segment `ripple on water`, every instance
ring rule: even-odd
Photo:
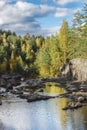
[[[54,99],[51,99],[46,101],[42,101],[30,103],[25,102],[24,100],[18,101],[14,99],[13,102],[4,102],[2,106],[0,106],[0,130],[86,130],[87,128],[87,107],[79,108],[81,109],[77,110],[71,111],[72,110],[64,111],[61,109],[65,106],[68,100],[69,99],[63,98],[58,98]],[[64,90],[58,88],[51,88],[49,91],[48,87],[45,91],[54,94],[54,93],[58,93],[58,91],[59,90],[59,91],[63,93]],[[49,87],[51,87],[50,85]]]

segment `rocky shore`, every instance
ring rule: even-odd
[[[72,109],[76,109],[80,107],[85,106],[87,105],[87,82],[86,81],[82,82],[78,81],[74,81],[70,82],[67,82],[64,87],[65,87],[65,89],[67,93],[63,95],[62,96],[62,97],[66,97],[70,99],[70,101],[68,102],[66,107],[64,108],[63,109],[63,110]]]
[[[2,75],[0,78],[0,105],[2,105],[2,99],[4,99],[8,97],[9,97],[9,95],[18,97],[24,99],[28,100],[26,101],[28,102],[32,102],[36,101],[45,100],[52,98],[56,98],[57,96],[44,95],[43,93],[45,86],[45,81],[44,81],[41,79],[26,79],[20,75],[12,76],[6,75]]]
[[[45,79],[42,80],[49,82],[56,82],[60,83],[60,87],[64,88],[66,91],[66,93],[62,94],[60,94],[60,98],[69,98],[70,100],[71,101],[67,102],[67,104],[65,108],[62,109],[64,110],[73,109],[77,109],[83,106],[86,106],[87,104],[87,81],[82,81],[74,80],[76,81],[72,80],[68,80],[67,77],[61,77],[59,78]]]
[[[82,82],[78,81],[70,81],[65,78],[66,77],[55,78],[51,78],[35,79],[26,79],[20,75],[12,76],[6,75],[2,75],[0,78],[0,105],[2,105],[2,99],[6,98],[9,95],[15,96],[24,99],[26,99],[27,102],[31,102],[43,100],[47,100],[51,98],[69,98],[70,100],[67,104],[67,106],[62,110],[75,109],[76,109],[85,105],[87,105],[87,83],[86,81]],[[66,91],[66,93],[58,95],[52,96],[48,95],[44,95],[44,90],[46,82],[52,82],[59,83],[59,87],[61,87],[65,89]]]

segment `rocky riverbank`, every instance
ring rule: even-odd
[[[46,100],[48,99],[58,97],[56,96],[44,95],[43,93],[45,86],[45,81],[41,79],[26,79],[20,75],[12,76],[6,75],[2,75],[0,78],[0,105],[2,105],[2,99],[8,98],[10,94],[10,96],[15,96],[20,98],[25,99],[29,102],[39,101],[42,100]]]
[[[71,109],[75,109],[81,107],[85,105],[87,105],[87,82],[70,81],[63,77],[57,78],[51,78],[35,79],[26,79],[20,75],[12,76],[6,75],[2,75],[0,78],[0,105],[2,105],[2,99],[6,98],[10,95],[15,96],[20,98],[25,99],[29,102],[31,102],[43,100],[47,100],[47,99],[60,97],[61,98],[69,98],[70,100],[67,104],[67,105],[63,110]],[[66,93],[58,95],[52,96],[48,95],[44,95],[44,89],[46,86],[45,87],[46,82],[53,82],[58,83],[58,86],[64,88],[66,91]]]
[[[64,83],[66,84],[62,87],[65,87],[65,90],[68,92],[66,94],[62,95],[62,97],[66,97],[70,99],[70,101],[68,102],[66,107],[64,108],[63,109],[63,110],[72,109],[76,109],[83,106],[87,105],[87,82],[86,81],[84,82],[77,81],[74,81],[70,82]]]
[[[60,83],[60,87],[63,87],[66,91],[66,93],[65,94],[61,94],[60,97],[63,98],[69,98],[70,100],[71,101],[67,102],[67,104],[65,108],[63,108],[63,110],[74,109],[81,108],[79,107],[86,106],[87,104],[87,81],[77,81],[79,80],[75,81],[69,80],[68,79],[64,77],[60,77],[60,78],[44,79],[43,80],[48,82],[52,81],[50,82],[56,82]]]

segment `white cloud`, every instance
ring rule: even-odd
[[[16,4],[11,4],[2,3],[1,1],[0,15],[1,17],[0,22],[1,26],[3,24],[14,23],[20,21],[24,21],[24,19],[29,18],[27,19],[31,18],[33,19],[35,17],[41,17],[49,14],[53,12],[54,10],[53,8],[46,5],[35,5],[30,3],[18,1]],[[3,8],[3,4],[4,4],[4,10]]]
[[[10,25],[9,25],[5,27],[7,31],[8,30],[10,29],[14,31],[15,30],[19,35],[23,35],[27,32],[29,32],[32,36],[33,34],[36,35],[40,35],[44,36],[44,37],[53,35],[57,34],[60,28],[60,26],[56,26],[48,28],[42,28],[38,26],[33,27],[35,26],[31,23],[30,25],[30,23],[25,25],[25,27],[23,24],[17,23],[18,24]]]
[[[41,34],[42,32],[43,36],[49,36],[57,34],[60,28],[60,26],[56,26],[49,28],[45,28],[41,29]]]
[[[69,3],[75,2],[79,2],[81,0],[52,0],[56,3],[62,5]]]
[[[69,12],[70,10],[66,8],[58,8],[46,5],[36,5],[32,3],[26,2],[25,2],[22,0],[18,1],[16,0],[0,0],[0,28],[8,30],[9,29],[18,33],[19,34],[23,34],[27,32],[30,32],[32,34],[38,34],[42,33],[40,34],[50,35],[55,33],[56,31],[57,33],[58,27],[48,28],[43,28],[41,27],[40,18],[48,16],[51,14],[54,19],[53,15],[54,16],[57,17],[61,17],[66,16]],[[14,3],[9,3],[7,2],[12,2],[13,1],[17,1],[13,4]]]
[[[65,16],[69,13],[71,13],[71,9],[65,8],[57,8],[56,10],[55,17],[61,17]]]
[[[0,8],[1,8],[5,5],[5,1],[0,1]]]

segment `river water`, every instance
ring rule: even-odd
[[[57,99],[52,99],[45,101],[40,101],[31,103],[27,103],[26,101],[18,99],[9,101],[10,100],[4,101],[2,106],[0,106],[0,130],[87,130],[87,107],[84,107],[77,110],[73,110],[63,111],[62,108],[65,107],[68,100],[69,99],[63,98],[55,98]],[[53,86],[51,87],[47,87],[45,91],[46,92],[51,94],[60,93],[64,93],[64,91],[62,88],[58,88],[58,87]]]

